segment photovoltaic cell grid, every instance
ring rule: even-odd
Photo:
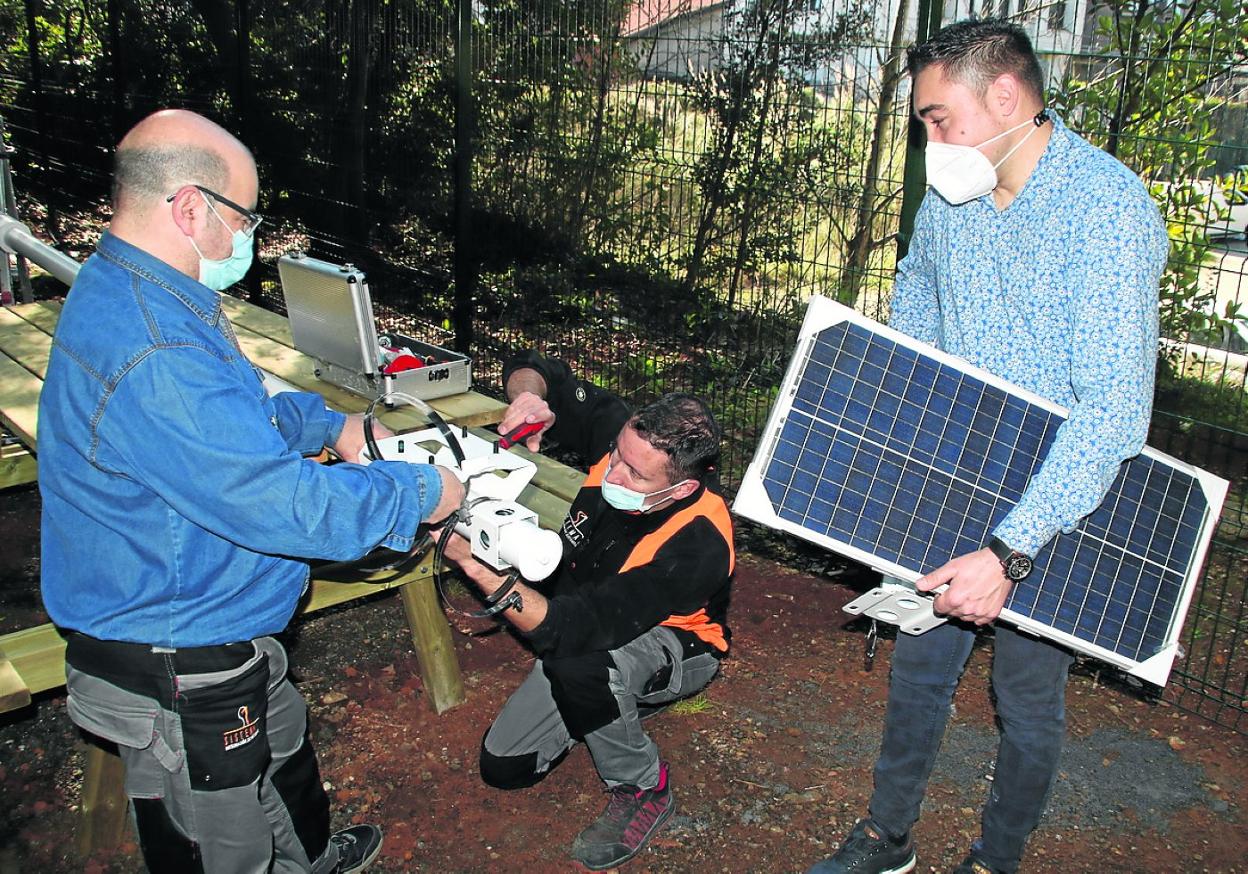
[[[985,544],[998,521],[1019,501],[1030,478],[1040,465],[1064,417],[856,323],[846,321],[816,332],[770,458],[763,459],[762,484],[778,518],[921,574]],[[1104,503],[1070,534],[1060,535],[1039,553],[1033,574],[1015,586],[1005,609],[1132,660],[1143,661],[1165,646],[1210,506],[1195,476],[1152,457],[1140,456],[1124,464]]]

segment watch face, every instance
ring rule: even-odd
[[[1015,553],[1006,560],[1005,565],[1006,576],[1013,581],[1020,581],[1029,575],[1033,568],[1033,562],[1031,558],[1025,554]]]

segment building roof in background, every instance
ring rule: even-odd
[[[654,28],[683,16],[706,11],[727,4],[728,0],[637,0],[629,9],[621,34],[626,37],[639,36]]]

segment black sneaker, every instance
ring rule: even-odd
[[[330,837],[330,843],[338,849],[339,857],[338,865],[334,870],[335,874],[353,874],[364,871],[377,857],[382,846],[383,838],[381,829],[373,825],[357,825],[337,832]]]
[[[572,850],[572,858],[591,870],[604,870],[618,866],[637,855],[671,815],[674,809],[674,798],[669,784],[667,763],[661,763],[659,783],[654,789],[642,790],[628,786],[618,786],[609,790],[609,799],[606,809],[594,822],[576,837]]]
[[[915,868],[916,860],[913,844],[908,834],[899,840],[887,836],[871,819],[862,819],[855,824],[849,836],[834,856],[811,867],[806,874],[904,874]]]
[[[977,856],[972,852],[953,870],[953,874],[1001,874],[1000,870],[992,867]]]

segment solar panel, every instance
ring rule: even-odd
[[[930,597],[914,593],[912,582],[952,558],[982,548],[998,523],[1020,499],[1066,417],[1065,409],[955,357],[892,330],[826,298],[813,297],[794,354],[759,446],[733,503],[736,513],[861,561],[910,585],[875,589],[845,608],[899,623],[904,631],[917,634],[944,620],[932,614]],[[1177,649],[1177,639],[1227,488],[1226,481],[1147,447],[1142,454],[1123,464],[1103,503],[1069,534],[1060,534],[1037,554],[1033,573],[1015,585],[1000,617],[1004,621],[1120,667],[1159,685],[1166,681]]]

